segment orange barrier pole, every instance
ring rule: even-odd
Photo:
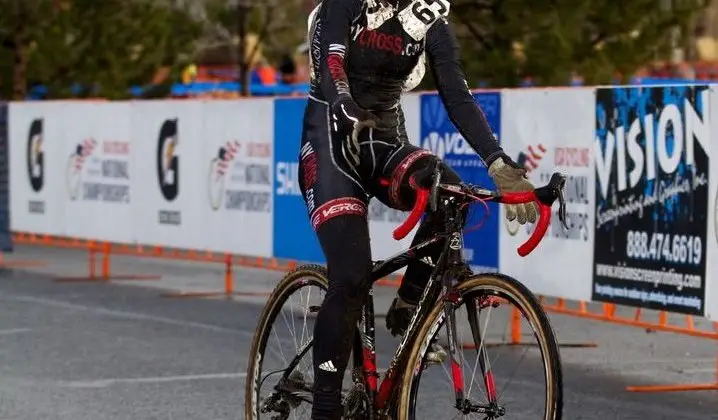
[[[566,308],[561,309],[560,307],[545,304],[544,307],[547,311],[560,314],[605,322],[653,330],[670,332],[697,337],[718,340],[718,333],[698,330],[669,324],[665,312],[659,313],[659,323],[648,322],[640,319],[641,313],[637,312],[635,317],[631,318],[626,318],[615,315],[615,305],[611,304],[605,304],[603,313],[598,313]]]
[[[108,281],[110,277],[110,257],[111,247],[109,243],[105,242],[102,247],[102,274],[101,278],[105,281]]]
[[[225,254],[225,274],[224,278],[225,284],[225,295],[229,296],[233,294],[234,290],[233,289],[233,257],[229,254]]]
[[[516,345],[520,344],[522,339],[521,317],[521,313],[518,309],[514,307],[512,311],[511,320],[511,344]]]
[[[96,245],[94,241],[87,241],[85,245],[87,249],[88,255],[88,276],[60,276],[53,279],[55,282],[62,283],[70,283],[83,282],[94,281],[98,279],[96,271],[96,259],[97,249]],[[69,246],[74,247],[72,244]]]
[[[102,270],[102,275],[101,279],[104,281],[120,281],[125,280],[129,281],[150,280],[157,280],[161,279],[161,275],[145,275],[137,274],[115,275],[111,275],[111,263],[112,245],[108,242],[104,242],[103,245]]]
[[[537,343],[526,343],[522,341],[522,320],[523,318],[520,310],[513,306],[510,315],[510,337],[509,342],[503,342],[485,343],[485,347],[517,346],[537,347]],[[558,347],[579,348],[593,348],[598,347],[598,343],[563,343],[559,342]],[[462,348],[467,349],[476,349],[476,344],[472,342],[462,343]]]
[[[211,252],[207,252],[205,257],[200,257],[195,253],[191,253],[188,255],[189,259],[210,262],[217,262],[222,261],[224,265],[224,289],[221,291],[195,292],[172,292],[160,294],[162,297],[173,298],[191,298],[214,297],[231,297],[234,293],[234,282],[233,269],[234,261],[232,255],[228,253],[220,260],[216,259]]]
[[[98,247],[94,241],[88,241],[87,245],[89,253],[88,272],[88,276],[82,276],[58,277],[54,279],[56,282],[67,283],[75,283],[94,282],[99,281],[106,282],[114,280],[156,280],[162,277],[158,275],[111,275],[111,261],[112,245],[108,242],[103,242],[101,246],[101,263],[100,274],[97,276],[96,267],[96,255],[98,251]]]
[[[90,277],[93,278],[96,276],[96,251],[94,245],[95,244],[88,244],[88,260],[89,264],[88,271]]]

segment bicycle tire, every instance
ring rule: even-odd
[[[462,297],[483,287],[490,287],[496,290],[500,290],[513,298],[515,304],[519,305],[521,310],[535,328],[535,332],[540,344],[540,348],[546,369],[547,394],[546,399],[546,410],[542,420],[561,420],[563,408],[563,380],[559,349],[555,334],[546,313],[533,293],[525,286],[514,278],[502,274],[489,273],[472,276],[456,288]],[[406,368],[402,375],[402,385],[398,407],[398,418],[405,419],[412,419],[411,413],[413,412],[412,384],[415,378],[413,366],[417,366],[418,361],[433,335],[432,330],[438,318],[444,314],[443,302],[439,301],[434,306],[421,327],[407,358]],[[440,328],[443,321],[439,321]]]
[[[318,286],[326,292],[328,285],[327,270],[322,266],[310,264],[297,267],[286,274],[272,292],[263,309],[254,335],[249,358],[245,388],[245,418],[249,420],[258,419],[258,396],[259,390],[258,386],[261,379],[261,363],[272,326],[285,301],[295,290],[308,285]]]

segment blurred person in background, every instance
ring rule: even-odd
[[[281,59],[278,68],[280,75],[280,79],[282,83],[287,84],[294,84],[296,77],[296,65],[293,57],[288,54],[284,54]]]
[[[262,57],[256,61],[253,67],[251,67],[251,84],[260,84],[265,86],[269,86],[276,85],[278,78],[278,72],[274,67],[270,65],[267,59]]]
[[[295,56],[295,62],[296,68],[295,77],[296,83],[309,83],[310,79],[309,58],[309,48],[307,43],[304,43],[298,47]]]
[[[198,67],[194,64],[190,64],[184,68],[181,75],[182,83],[186,85],[190,84],[196,81],[198,73]]]
[[[718,47],[715,39],[708,32],[705,23],[698,23],[694,31],[694,46],[698,60],[712,62],[718,61]]]

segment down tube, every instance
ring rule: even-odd
[[[370,289],[368,298],[362,313],[364,327],[361,341],[364,376],[367,389],[367,394],[370,401],[374,402],[376,397],[378,373],[377,372],[375,344],[375,325],[374,316],[373,293],[373,289]]]

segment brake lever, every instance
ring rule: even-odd
[[[559,206],[558,217],[565,230],[569,230],[569,227],[567,223],[567,214],[566,203],[564,193],[564,188],[567,179],[563,178],[557,187]]]
[[[431,193],[429,201],[430,203],[430,209],[433,213],[437,210],[438,206],[438,193],[439,187],[441,180],[441,170],[440,163],[436,162],[434,170],[433,185],[432,183]]]

